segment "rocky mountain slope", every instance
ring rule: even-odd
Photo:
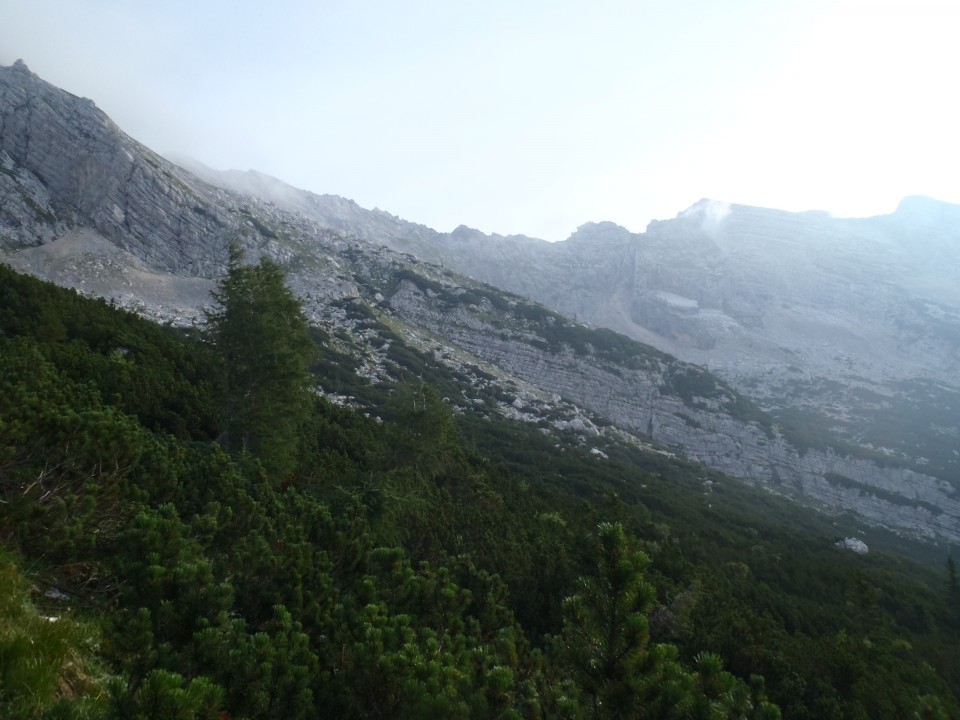
[[[864,219],[837,219],[818,213],[792,213],[701,201],[673,220],[653,223],[644,234],[632,234],[608,222],[584,226],[566,242],[548,246],[516,237],[494,243],[462,242],[445,262],[480,279],[528,296],[563,312],[619,331],[719,373],[738,388],[772,408],[801,408],[818,413],[854,441],[885,444],[896,437],[869,437],[878,411],[891,410],[908,397],[903,385],[916,382],[950,396],[946,406],[956,402],[960,364],[960,207],[921,198],[907,198],[893,215]],[[931,422],[947,426],[942,417],[949,408],[932,404],[927,414]],[[907,445],[892,448],[906,457],[923,456]],[[956,473],[956,460],[947,470]],[[535,266],[536,272],[517,272]]]
[[[344,349],[357,354],[357,373],[372,380],[391,372],[390,342],[369,331],[371,318],[394,330],[398,342],[411,343],[457,369],[464,380],[461,396],[447,399],[460,409],[484,405],[481,390],[497,399],[492,410],[589,443],[601,438],[651,443],[784,493],[802,495],[832,510],[852,510],[894,529],[960,541],[960,498],[942,473],[927,472],[909,458],[894,458],[815,443],[779,425],[710,373],[618,334],[593,328],[450,270],[458,269],[551,303],[568,314],[661,342],[696,359],[721,369],[855,352],[858,343],[829,345],[827,336],[810,336],[813,347],[804,354],[792,344],[783,310],[793,297],[813,292],[803,310],[817,328],[815,309],[843,296],[850,272],[860,272],[861,310],[879,307],[868,290],[872,277],[853,255],[843,270],[822,271],[823,282],[779,298],[750,271],[767,235],[757,230],[751,244],[732,251],[721,227],[743,213],[738,209],[720,216],[713,204],[699,206],[677,220],[700,243],[665,251],[673,241],[654,227],[642,238],[610,225],[587,226],[569,241],[555,246],[524,238],[486,238],[464,227],[447,236],[379,211],[367,211],[341,198],[311,195],[255,173],[219,177],[195,167],[206,180],[167,161],[122,133],[94,104],[49,86],[20,63],[0,70],[0,258],[11,265],[172,322],[197,322],[215,279],[224,271],[229,242],[239,242],[253,258],[266,254],[283,264],[312,317]],[[927,311],[943,319],[943,336],[927,333],[903,351],[904,363],[926,357],[922,347],[949,348],[950,287],[938,284],[937,263],[929,261],[910,281],[926,290],[930,305],[890,321],[904,325]],[[956,357],[940,351],[943,364],[910,376],[942,383]],[[861,371],[865,382],[877,384],[887,371],[877,362]],[[797,279],[791,256],[784,260],[783,281]],[[801,378],[815,377],[819,366],[797,364]],[[848,327],[836,327],[837,337],[857,327],[852,309]],[[803,243],[780,240],[803,258]],[[746,290],[731,291],[735,268]],[[746,352],[752,364],[723,360]],[[695,271],[704,265],[714,270],[712,279]],[[659,265],[646,259],[638,247],[661,259]],[[899,290],[886,287],[884,297],[897,298]],[[734,347],[732,337],[747,338],[747,344]]]
[[[907,198],[892,215],[861,219],[840,219],[818,212],[794,213],[701,200],[673,220],[652,223],[645,233],[635,234],[610,222],[585,224],[566,241],[554,244],[522,236],[489,236],[464,226],[446,235],[378,211],[366,211],[336,196],[311,194],[256,172],[220,172],[183,160],[190,169],[215,184],[255,195],[307,214],[328,225],[450,267],[469,276],[539,301],[562,314],[621,332],[685,360],[707,367],[815,442],[834,435],[855,446],[918,465],[948,480],[959,477],[960,409],[960,207],[921,197]]]

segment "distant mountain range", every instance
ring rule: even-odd
[[[452,402],[470,406],[469,382],[496,382],[503,391],[498,413],[584,438],[615,434],[687,456],[717,469],[836,511],[851,510],[901,532],[960,540],[960,456],[960,207],[922,198],[908,198],[891,216],[840,220],[821,213],[790,213],[702,200],[672,220],[653,223],[639,235],[611,223],[586,224],[566,241],[554,244],[521,236],[488,236],[463,226],[448,235],[331,195],[316,195],[257,172],[218,172],[186,159],[171,162],[129,138],[89,101],[52,87],[19,63],[0,70],[0,259],[16,267],[172,322],[194,323],[225,266],[229,241],[240,242],[252,258],[267,254],[283,264],[314,321],[340,333],[370,378],[391,372],[382,348],[365,345],[359,316],[369,312],[394,326],[404,340],[459,368],[469,385]]]

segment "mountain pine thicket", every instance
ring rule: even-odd
[[[715,474],[705,491],[703,467],[611,442],[601,459],[573,441],[478,412],[455,415],[441,398],[458,387],[449,371],[393,338],[392,356],[406,368],[395,385],[362,381],[320,328],[307,328],[279,268],[269,262],[246,266],[236,254],[215,299],[207,335],[152,324],[129,313],[0,267],[0,715],[11,718],[470,718],[960,718],[956,572],[885,552],[862,557],[835,548],[836,522]],[[303,384],[306,366],[314,383],[355,397],[374,416],[329,403]],[[369,331],[390,335],[371,315]]]

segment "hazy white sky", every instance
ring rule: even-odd
[[[960,203],[960,93],[960,3],[955,0],[614,1],[284,0],[249,2],[238,0],[0,0],[0,65],[21,58],[44,79],[95,102],[133,136],[159,152],[183,153],[217,168],[255,168],[314,192],[339,194],[446,232],[463,223],[484,231],[562,239],[585,221],[611,220],[639,232],[652,219],[672,217],[702,197],[791,210],[824,209],[841,216],[889,213],[904,195],[922,194]]]

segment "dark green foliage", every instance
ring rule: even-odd
[[[85,384],[77,384],[61,374],[48,362],[34,342],[28,338],[0,339],[0,353],[5,360],[0,368],[0,496],[5,512],[0,518],[0,534],[17,537],[24,547],[57,560],[65,560],[78,550],[82,552],[108,545],[130,512],[122,499],[124,484],[138,473],[138,467],[156,440],[132,419],[113,407],[101,405],[97,393]]]
[[[860,495],[867,494],[875,496],[895,505],[921,507],[936,515],[942,512],[940,508],[928,502],[918,499],[912,500],[901,494],[878,487],[864,484],[840,474],[828,472],[824,474],[824,479],[832,485],[857,490]]]
[[[241,211],[241,215],[245,218],[248,223],[256,229],[261,236],[268,239],[278,239],[278,235],[262,221],[262,219],[252,213],[245,211]]]
[[[568,668],[581,714],[593,718],[711,718],[780,717],[777,708],[766,700],[760,688],[753,688],[724,670],[721,658],[713,653],[700,653],[694,657],[692,671],[683,667],[676,647],[665,644],[650,645],[647,617],[653,605],[656,590],[643,577],[650,561],[642,552],[633,549],[620,524],[601,523],[598,528],[599,547],[596,574],[580,579],[575,593],[564,601],[565,626],[557,644],[562,664]]]
[[[264,257],[256,266],[243,264],[243,254],[232,246],[228,275],[219,284],[214,294],[215,305],[207,314],[211,338],[223,365],[224,446],[233,451],[249,452],[258,457],[268,471],[282,477],[292,472],[299,461],[298,446],[300,427],[306,416],[311,379],[309,373],[310,355],[313,348],[301,304],[286,287],[283,271],[277,264]]]
[[[213,684],[206,678],[201,677],[187,682],[180,674],[160,669],[153,669],[131,696],[118,696],[112,714],[118,718],[129,718],[133,720],[153,720],[157,718],[169,718],[173,720],[218,720],[221,716],[219,712],[223,694],[222,689]]]
[[[303,367],[294,362],[292,438],[273,458],[263,440],[270,429],[226,416],[236,432],[250,432],[246,454],[221,447],[220,400],[209,383],[218,365],[201,341],[0,269],[0,542],[16,554],[0,558],[0,708],[5,717],[217,718],[410,717],[597,717],[778,718],[815,718],[958,717],[957,575],[941,556],[935,569],[877,552],[863,558],[834,548],[833,540],[853,530],[853,520],[815,516],[714,473],[707,492],[702,467],[613,443],[602,444],[607,460],[532,428],[454,411],[442,399],[459,391],[457,376],[390,335],[391,353],[404,380],[395,387],[374,386],[353,376],[349,357],[324,346],[311,360],[317,385],[357,396],[383,424],[303,392]],[[295,347],[304,347],[297,305],[286,294],[278,268],[237,267],[235,294],[259,307],[246,290],[259,277],[289,319]],[[250,337],[258,310],[239,323],[237,338]],[[67,608],[43,592],[54,587],[70,596]],[[866,541],[877,548],[884,536],[870,530]],[[361,318],[387,337],[374,317]],[[34,657],[29,667],[8,659]]]
[[[23,275],[0,265],[0,337],[30,339],[42,356],[61,371],[93,388],[105,402],[138,419],[140,424],[152,431],[170,433],[184,439],[210,439],[216,432],[216,408],[212,402],[214,367],[213,357],[194,343],[185,345],[182,332],[147,323],[100,300],[91,300]]]
[[[680,397],[688,404],[692,404],[696,398],[702,398],[711,399],[722,395],[723,388],[717,384],[716,379],[706,371],[694,366],[680,366],[670,373],[669,384],[665,390]]]
[[[602,523],[599,527],[599,558],[596,575],[582,578],[575,594],[564,600],[565,626],[561,641],[563,654],[573,671],[572,676],[584,698],[591,717],[632,718],[639,713],[645,682],[651,675],[645,665],[648,659],[648,616],[654,596],[654,588],[645,581],[643,574],[650,560],[644,555],[630,548],[621,525]]]
[[[402,267],[395,274],[395,281],[398,283],[404,281],[411,282],[422,292],[431,291],[437,293],[441,293],[445,292],[444,285],[438,281],[432,280],[422,275]]]

